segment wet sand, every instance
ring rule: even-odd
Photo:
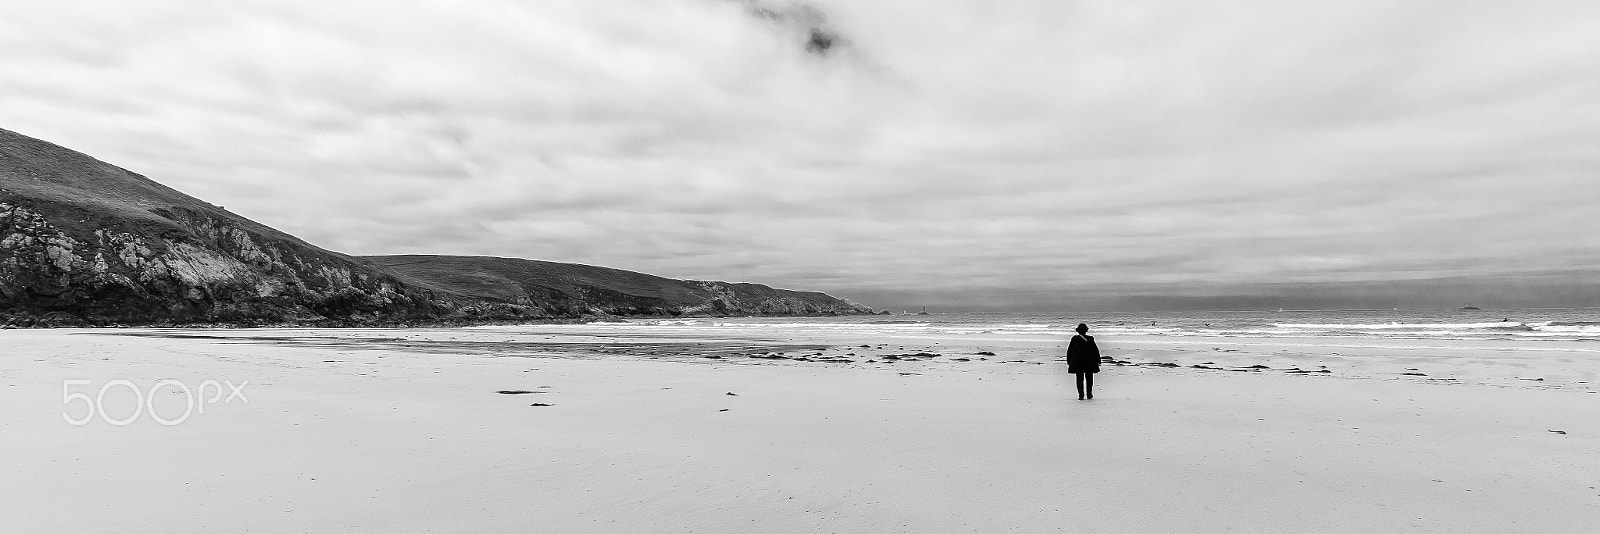
[[[1384,341],[1150,337],[1100,340],[1108,357],[1093,401],[1077,401],[1056,338],[970,336],[892,337],[832,333],[697,331],[628,326],[555,326],[436,330],[0,330],[0,531],[668,531],[1328,531],[1582,531],[1600,521],[1600,394],[1594,393],[1600,357],[1580,342],[1532,352],[1486,342]],[[173,427],[158,424],[145,412],[123,427],[95,417],[78,427],[62,420],[85,416],[84,402],[63,403],[63,380],[89,380],[68,390],[94,397],[106,382],[125,378],[144,391],[163,378],[194,386],[208,379],[240,384],[248,401],[217,402]],[[133,413],[132,392],[115,386],[99,402],[115,420]],[[185,396],[170,387],[156,393],[156,412],[169,420],[184,412]]]

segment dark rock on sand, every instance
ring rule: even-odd
[[[882,356],[886,358],[915,359],[916,358],[929,358],[940,357],[941,355],[936,353],[920,352],[915,353],[901,354],[894,354]]]

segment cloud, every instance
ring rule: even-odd
[[[800,3],[776,4],[754,0],[740,0],[748,14],[759,19],[769,21],[796,32],[801,38],[805,52],[823,57],[831,56],[837,49],[848,47],[849,43],[828,23],[826,15],[822,11],[811,5]]]
[[[1598,6],[1580,1],[1488,2],[1175,2],[650,0],[241,2],[9,2],[0,7],[0,121],[2,126],[79,149],[328,248],[358,254],[427,253],[487,254],[600,264],[678,277],[741,280],[845,293],[974,295],[1121,288],[1336,282],[1527,273],[1594,266],[1600,255],[1591,199],[1600,197],[1592,169],[1600,168],[1600,87]]]

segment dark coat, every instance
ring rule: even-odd
[[[1068,373],[1098,373],[1101,360],[1099,351],[1092,336],[1084,335],[1075,335],[1071,340],[1068,347],[1067,356],[1069,366]]]

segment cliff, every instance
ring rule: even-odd
[[[145,177],[62,147],[0,128],[0,324],[31,326],[122,324],[266,324],[289,323],[333,325],[548,320],[614,315],[865,313],[871,311],[822,294],[785,291],[757,285],[681,281],[598,267],[498,258],[411,256],[353,257],[323,249],[167,187]]]

